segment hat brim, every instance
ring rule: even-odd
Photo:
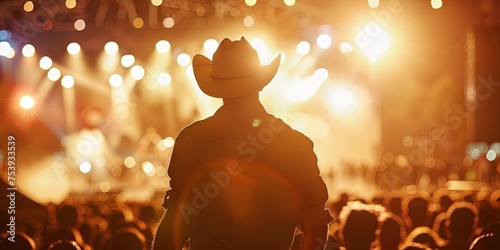
[[[261,68],[254,74],[246,76],[227,78],[216,78],[212,77],[212,61],[208,58],[200,54],[196,54],[193,59],[193,69],[195,78],[201,90],[206,94],[212,97],[219,98],[230,98],[245,95],[262,90],[275,76],[280,64],[281,58],[281,54],[278,54],[270,64],[266,66],[260,66]]]

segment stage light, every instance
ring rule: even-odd
[[[162,0],[151,0],[152,5],[157,7],[161,5],[163,2]]]
[[[0,41],[0,56],[7,56],[10,52],[11,48],[10,44],[6,41],[2,41],[1,43]]]
[[[492,149],[491,149],[487,152],[486,156],[487,160],[492,161],[494,161],[497,157],[497,156],[496,152]]]
[[[257,2],[257,0],[245,0],[245,4],[248,6],[250,6],[250,7],[255,5]]]
[[[161,40],[156,43],[156,50],[160,53],[164,54],[169,52],[171,48],[171,46],[169,42],[165,40]]]
[[[378,7],[380,3],[379,0],[368,0],[368,4],[370,8],[376,8]]]
[[[68,9],[72,9],[76,7],[76,0],[66,0],[65,5]]]
[[[253,26],[255,22],[253,17],[249,16],[247,16],[243,19],[243,23],[245,27],[249,27]]]
[[[123,81],[123,79],[121,75],[117,74],[114,74],[110,76],[109,80],[109,84],[113,87],[118,87],[122,85]]]
[[[113,55],[117,53],[119,49],[119,47],[117,43],[112,41],[111,41],[107,43],[106,44],[104,47],[106,53],[110,55]]]
[[[320,69],[315,70],[313,74],[313,79],[311,80],[319,82],[323,82],[327,80],[329,74],[327,69],[322,68],[318,68]]]
[[[297,45],[296,50],[299,55],[306,55],[308,54],[310,50],[310,46],[309,42],[305,41],[302,41]]]
[[[102,182],[99,186],[100,191],[104,193],[106,193],[110,191],[111,187],[110,183],[106,181]]]
[[[126,55],[122,56],[121,61],[122,66],[126,67],[127,68],[133,65],[135,61],[135,57],[134,56],[129,54],[130,55]]]
[[[131,156],[129,156],[125,158],[124,161],[124,165],[128,168],[132,168],[134,167],[136,163],[135,159]]]
[[[59,80],[60,76],[61,78],[61,73],[59,69],[55,68],[52,68],[48,71],[47,76],[50,80],[55,81]]]
[[[361,30],[357,33],[355,39],[355,43],[360,50],[364,53],[372,64],[374,64],[384,52],[388,50],[390,43],[390,38],[387,32],[378,24],[374,22],[370,22]]]
[[[171,82],[171,76],[167,73],[161,73],[158,77],[158,83],[163,86],[166,86],[170,84]]]
[[[214,39],[208,39],[204,42],[203,46],[206,52],[211,56],[214,54],[218,46],[218,42]]]
[[[14,49],[12,47],[9,51],[9,52],[5,57],[9,59],[12,59],[15,55],[16,53]]]
[[[352,109],[355,103],[355,99],[353,94],[351,91],[344,87],[339,87],[341,88],[336,89],[331,92],[330,101],[330,102],[335,110],[341,113],[348,111]]]
[[[479,159],[480,155],[481,155],[481,151],[477,148],[474,148],[471,152],[470,154],[471,158],[475,160]]]
[[[61,80],[61,85],[65,88],[70,88],[74,86],[75,81],[73,77],[69,75],[65,75]]]
[[[140,80],[144,78],[145,72],[143,67],[138,65],[136,65],[131,68],[131,74],[132,78],[136,80]]]
[[[195,11],[198,16],[204,16],[206,14],[206,10],[205,7],[201,6],[200,5],[197,9],[196,7],[196,11]]]
[[[142,163],[142,169],[146,175],[151,176],[153,176],[155,173],[155,169],[154,165],[150,162],[148,161],[146,161]]]
[[[133,25],[135,28],[139,28],[138,29],[143,27],[144,23],[143,19],[140,17],[136,17],[133,21]]]
[[[431,4],[432,8],[437,9],[441,8],[443,5],[442,0],[431,0]]]
[[[26,1],[23,7],[24,11],[29,12],[33,11],[34,7],[34,5],[32,1]]]
[[[168,137],[163,140],[163,144],[168,148],[169,148],[173,147],[175,142],[173,138],[172,137]]]
[[[11,36],[11,32],[7,30],[0,30],[0,40],[6,40],[10,38]]]
[[[85,161],[83,162],[79,165],[79,170],[83,173],[88,173],[90,172],[92,167],[90,163]]]
[[[35,52],[35,50],[34,46],[30,44],[27,44],[23,46],[22,53],[25,57],[29,57],[28,58],[33,56]]]
[[[190,64],[191,59],[189,55],[185,53],[181,53],[177,58],[177,60],[178,64],[182,66],[186,66]]]
[[[295,5],[296,1],[294,0],[284,0],[285,5],[289,6],[290,7],[294,5]]]
[[[175,24],[175,20],[173,18],[169,17],[168,17],[164,19],[162,23],[165,28],[172,28]]]
[[[348,42],[342,42],[341,44],[340,42],[339,48],[342,53],[348,53],[352,51],[352,44]]]
[[[80,45],[78,43],[74,42],[73,42],[69,44],[68,44],[67,48],[67,52],[72,55],[75,55],[79,53],[81,49]]]
[[[30,96],[26,95],[20,99],[20,107],[26,110],[32,109],[35,103],[34,99]]]
[[[320,48],[325,49],[329,48],[331,46],[332,40],[330,36],[326,34],[320,34],[317,39],[317,43]]]
[[[85,21],[81,19],[77,19],[79,20],[76,20],[74,24],[74,28],[78,31],[81,31],[85,29],[86,25]]]
[[[52,65],[52,61],[48,56],[44,56],[40,59],[39,64],[40,68],[44,70],[48,70]]]

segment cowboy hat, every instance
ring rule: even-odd
[[[230,98],[244,95],[262,90],[274,77],[279,67],[281,56],[277,55],[275,59],[267,66],[261,66],[259,57],[256,51],[243,36],[240,40],[231,41],[227,38],[223,39],[213,56],[213,61],[200,54],[195,55],[193,59],[193,69],[196,80],[201,90],[207,95],[218,98]]]

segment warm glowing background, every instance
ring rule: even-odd
[[[449,180],[483,180],[470,172],[482,155],[497,172],[500,137],[492,131],[491,141],[476,145],[470,115],[462,117],[459,111],[471,97],[463,94],[467,86],[468,61],[474,25],[496,25],[499,11],[495,1],[450,0],[446,1],[363,0],[279,1],[187,1],[135,0],[126,8],[118,1],[107,5],[102,1],[53,1],[60,5],[42,5],[28,1],[0,1],[3,13],[0,20],[0,157],[5,158],[7,135],[16,136],[18,190],[39,203],[60,202],[70,194],[118,193],[123,200],[148,200],[168,188],[168,161],[177,132],[187,124],[211,115],[222,102],[204,95],[194,80],[191,64],[192,56],[199,52],[210,58],[222,38],[238,39],[244,35],[259,53],[263,64],[269,63],[279,52],[283,57],[277,76],[262,92],[261,99],[268,110],[314,140],[321,170],[332,196],[347,190],[365,197],[390,189],[406,187],[425,189],[441,187]],[[4,158],[0,170],[3,180],[7,169]],[[392,163],[398,170],[392,172],[387,170]],[[490,120],[498,124],[498,113]]]

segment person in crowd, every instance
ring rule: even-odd
[[[429,222],[429,212],[428,208],[429,204],[429,198],[425,194],[419,193],[406,196],[403,201],[403,215],[408,221],[407,225],[409,231],[421,226],[431,226]]]
[[[181,249],[189,239],[190,249],[290,249],[296,228],[302,230],[301,249],[322,249],[326,242],[328,223],[334,219],[325,207],[328,197],[327,188],[320,174],[316,156],[313,150],[313,142],[307,137],[267,112],[259,100],[259,93],[275,76],[281,60],[279,54],[268,66],[261,66],[259,57],[255,49],[243,37],[239,40],[223,39],[213,56],[213,60],[198,54],[193,59],[194,76],[201,90],[211,97],[222,98],[223,104],[212,116],[187,126],[177,136],[168,170],[171,189],[167,191],[163,205],[166,211],[156,233],[153,245],[154,250]]]
[[[402,241],[406,236],[406,228],[403,220],[398,216],[390,212],[386,212],[384,216],[380,217],[380,231],[379,242],[381,250],[397,250],[399,246]]]
[[[346,249],[347,250],[367,250],[371,249],[377,238],[377,231],[379,227],[378,217],[386,210],[381,206],[364,204],[357,201],[355,202],[349,202],[347,206],[344,207],[339,216],[339,220],[341,221],[340,230],[340,235]]]
[[[471,243],[474,236],[473,233],[477,226],[478,218],[478,213],[477,209],[474,205],[469,202],[465,201],[458,201],[451,205],[447,212],[446,217],[446,226],[449,237],[448,236],[449,243],[438,249],[443,250],[464,250],[468,249]]]

